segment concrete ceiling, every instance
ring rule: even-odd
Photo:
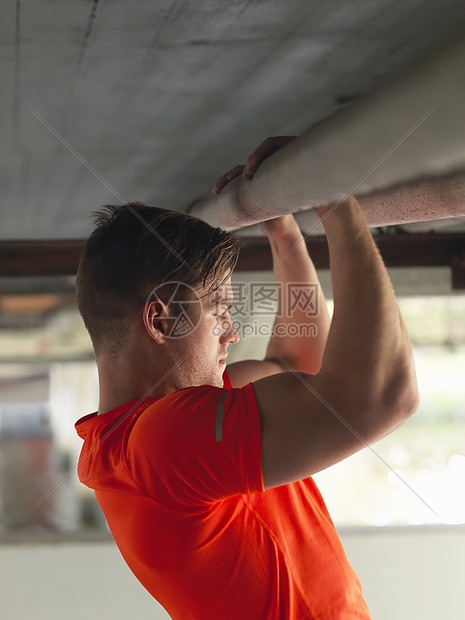
[[[368,92],[405,67],[444,45],[465,26],[465,4],[452,0],[330,0],[229,0],[132,0],[49,0],[40,2],[19,1],[4,3],[0,28],[0,66],[4,102],[0,108],[0,199],[2,218],[0,240],[61,240],[86,238],[92,227],[90,212],[105,203],[139,200],[155,205],[182,210],[207,192],[221,173],[239,163],[268,135],[298,134]],[[438,229],[464,230],[460,222],[437,222]]]

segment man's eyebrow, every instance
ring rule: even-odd
[[[220,304],[227,304],[231,306],[232,307],[234,301],[232,297],[219,297],[213,298],[213,296],[211,296],[211,303]]]

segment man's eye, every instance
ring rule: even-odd
[[[224,320],[226,319],[226,315],[228,314],[232,307],[232,304],[227,303],[229,304],[219,304],[218,303],[217,308],[221,307],[223,308],[223,312],[215,314],[213,316],[219,319]]]

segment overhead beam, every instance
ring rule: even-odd
[[[72,275],[76,273],[79,259],[85,244],[85,240],[68,240],[60,241],[52,240],[36,241],[0,241],[0,276],[16,277],[33,276],[53,276]]]
[[[405,234],[378,234],[374,237],[386,267],[442,267],[447,266],[451,268],[451,286],[453,290],[465,290],[465,233],[444,233],[440,234],[432,233],[410,235]],[[241,252],[236,271],[267,271],[273,268],[272,254],[267,239],[262,237],[243,237],[241,241]],[[306,239],[307,248],[317,269],[328,269],[330,265],[328,244],[325,236],[317,236]]]
[[[376,226],[465,216],[465,143],[461,130],[465,105],[465,81],[462,76],[465,63],[465,38],[462,37],[369,95],[321,122],[264,161],[251,182],[238,178],[228,184],[219,196],[211,196],[195,204],[189,212],[213,225],[233,230],[291,212],[297,212],[339,200],[349,193],[360,198],[369,225]],[[425,207],[425,197],[432,193],[441,195],[441,202],[431,200]],[[407,190],[398,189],[406,184]],[[383,192],[381,201],[378,192]]]
[[[376,227],[442,220],[457,220],[465,215],[465,174],[459,173],[438,178],[409,183],[401,186],[358,197],[359,202],[369,227]],[[313,208],[296,214],[296,219],[303,231],[312,235],[324,235],[324,229],[320,219]]]
[[[386,265],[390,267],[416,267],[421,266],[428,267],[450,266],[465,253],[465,233],[428,233],[411,235],[407,234],[383,234],[374,235],[374,239]],[[236,269],[240,271],[256,271],[272,269],[272,257],[268,240],[264,237],[246,237],[241,239],[241,253]],[[307,248],[317,269],[329,269],[329,252],[326,236],[316,236],[305,240]]]
[[[6,277],[56,276],[75,275],[85,240],[73,240],[71,241],[34,241],[0,242],[0,294],[28,292],[28,290],[8,289]],[[378,234],[373,236],[388,267],[404,267],[423,266],[428,267],[450,266],[456,271],[458,283],[465,266],[465,232],[460,233]],[[236,269],[240,271],[256,271],[272,269],[272,259],[268,240],[263,237],[241,237],[241,253]],[[329,256],[326,236],[306,238],[308,250],[317,268],[324,269],[329,268]]]

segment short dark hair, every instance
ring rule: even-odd
[[[93,212],[95,227],[84,247],[78,266],[76,281],[77,305],[91,339],[96,357],[103,353],[114,359],[118,356],[128,340],[132,324],[155,287],[169,281],[183,282],[195,289],[210,286],[213,290],[226,279],[237,263],[240,249],[239,238],[233,234],[211,226],[202,220],[180,212],[149,206],[139,202],[120,205],[107,205]]]

